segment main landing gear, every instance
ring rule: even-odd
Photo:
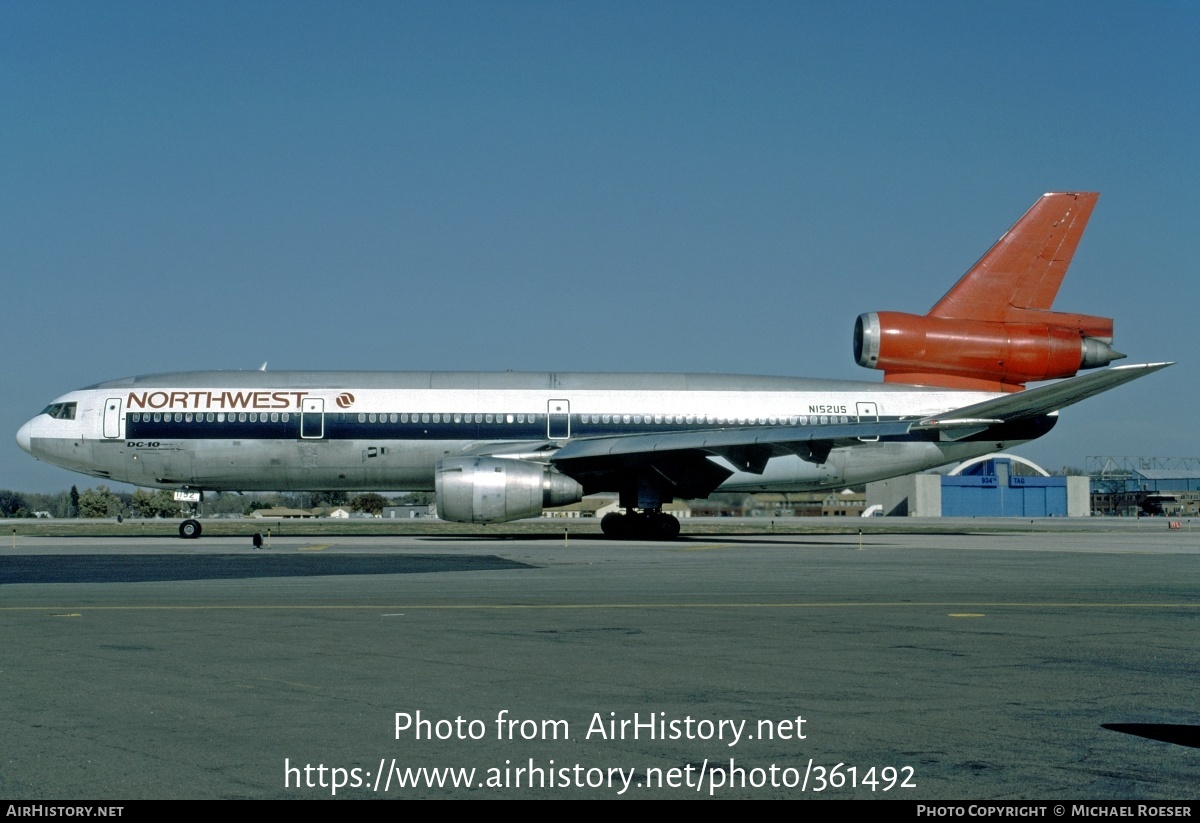
[[[677,518],[658,510],[639,511],[630,509],[623,513],[612,512],[602,518],[600,526],[606,536],[614,539],[637,540],[673,540],[680,534],[680,524]]]

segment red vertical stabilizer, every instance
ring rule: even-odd
[[[923,316],[894,312],[872,312],[859,316],[855,330],[855,356],[860,365],[883,370],[887,382],[999,391],[1019,391],[1029,382],[1074,376],[1081,369],[1106,365],[1124,355],[1112,350],[1113,320],[1050,310],[1099,195],[1095,193],[1047,193]]]

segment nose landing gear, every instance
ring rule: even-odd
[[[188,517],[179,524],[179,537],[185,539],[196,539],[201,536],[202,528],[200,522],[196,519],[199,509],[199,505],[203,499],[203,492],[190,490],[186,487],[175,491],[173,497],[178,503],[187,503]]]

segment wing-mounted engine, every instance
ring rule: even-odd
[[[1020,320],[1005,322],[920,316],[896,312],[871,312],[860,315],[854,327],[854,355],[859,365],[885,371],[885,381],[995,391],[1017,391],[1030,382],[1072,377],[1080,370],[1104,366],[1125,356],[1112,348],[1113,323],[1112,319],[1044,311],[1024,311]]]
[[[1046,193],[955,285],[924,317],[896,312],[868,312],[857,319],[854,336],[854,356],[860,365],[885,371],[885,381],[995,391],[1019,391],[1029,382],[1071,377],[1081,369],[1104,366],[1124,355],[1112,349],[1113,323],[1112,319],[1050,310],[1098,198],[1097,192]]]
[[[571,504],[582,500],[582,487],[576,481],[547,465],[519,460],[487,457],[441,459],[437,464],[435,475],[436,502],[438,517],[444,520],[468,523],[484,523],[503,522],[537,516],[546,508]]]

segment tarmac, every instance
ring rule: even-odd
[[[1200,704],[1200,529],[1169,530],[1162,519],[1109,532],[1055,523],[1051,531],[989,532],[971,520],[953,532],[699,536],[669,543],[613,542],[595,538],[472,536],[275,538],[260,551],[247,538],[15,538],[0,550],[0,701],[0,795],[8,799],[271,798],[585,798],[1170,799],[1200,798]]]

